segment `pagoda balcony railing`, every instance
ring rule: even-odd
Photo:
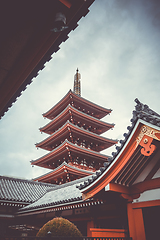
[[[0,237],[0,240],[132,240],[132,238],[130,237],[60,237],[62,236],[57,237],[53,237],[49,236],[45,237],[27,237],[29,236],[25,237],[13,237],[9,236],[11,237]]]

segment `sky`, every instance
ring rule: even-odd
[[[127,132],[127,126],[131,125],[132,112],[136,104],[134,101],[136,97],[142,102],[158,113],[160,113],[160,104],[159,100],[160,90],[160,0],[97,0],[91,5],[89,13],[78,22],[79,26],[69,34],[69,39],[60,45],[60,50],[56,53],[52,55],[52,60],[44,65],[45,67],[27,88],[0,121],[0,175],[29,179],[35,178],[49,171],[40,167],[31,166],[30,161],[47,154],[47,150],[36,149],[35,144],[45,139],[48,135],[44,133],[40,133],[39,128],[50,122],[41,115],[53,106],[71,89],[73,90],[74,75],[78,66],[81,77],[81,86],[82,96],[90,101],[107,108],[112,109],[112,113],[102,120],[115,125],[114,129],[107,132],[103,135],[108,138],[120,140],[124,138],[123,134]],[[101,152],[108,155],[117,150],[113,147]]]

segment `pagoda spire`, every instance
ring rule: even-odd
[[[81,76],[77,67],[76,74],[74,76],[74,90],[73,90],[75,94],[79,95],[80,97],[81,95],[81,85],[80,80]]]

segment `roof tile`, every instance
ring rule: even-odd
[[[9,177],[4,176],[0,176],[0,200],[5,200],[9,201],[18,202],[32,203],[39,199],[40,198],[47,192],[47,190],[54,188],[55,185],[51,184],[41,183],[29,180],[20,179]]]

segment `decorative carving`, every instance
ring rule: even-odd
[[[151,144],[153,140],[153,138],[144,135],[144,136],[141,141],[139,145],[140,145],[144,148],[141,149],[141,154],[143,154],[145,156],[149,156],[155,151],[156,147],[155,145]]]
[[[154,115],[155,116],[160,117],[160,115],[158,114],[154,111],[147,106],[149,105],[143,104],[136,98],[135,101],[137,104],[135,107],[137,112],[144,112],[150,115]]]
[[[143,119],[143,120],[155,125],[159,126],[160,128],[160,115],[158,114],[147,106],[146,104],[142,104],[136,97],[135,102],[138,104],[135,107],[135,111],[133,111],[133,118],[131,119],[132,125],[137,119],[138,118]]]
[[[140,134],[138,136],[136,140],[137,142],[137,146],[138,146],[144,136],[145,135],[151,137],[152,139],[156,139],[156,140],[160,141],[160,133],[159,131],[152,128],[148,126],[144,125],[143,125],[140,130]]]

